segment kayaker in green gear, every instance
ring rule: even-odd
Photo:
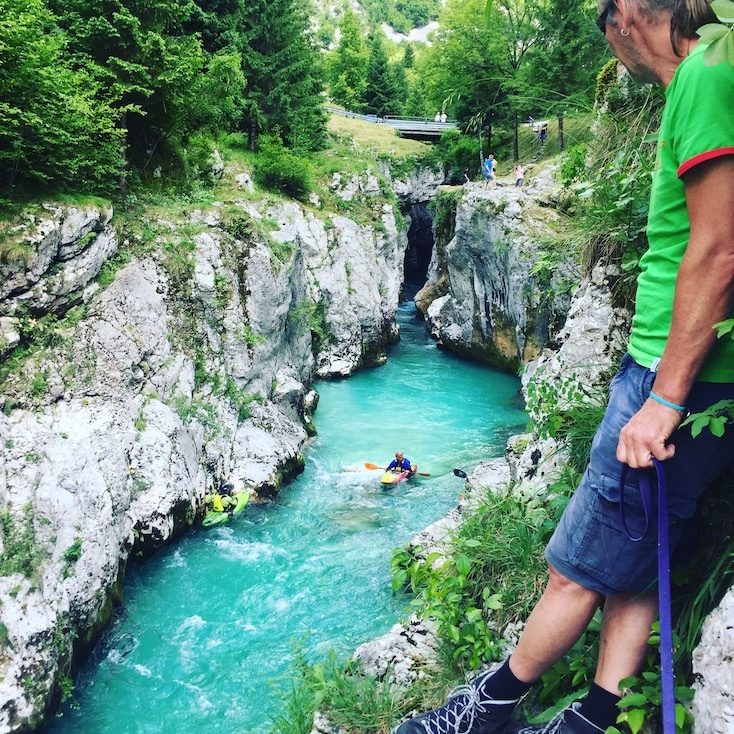
[[[220,486],[217,494],[212,495],[212,509],[216,512],[227,512],[231,511],[236,507],[238,503],[237,499],[233,495],[234,486],[230,483],[220,485]]]
[[[404,453],[400,451],[395,453],[395,459],[389,463],[385,471],[393,471],[398,472],[407,471],[411,473],[411,475],[415,474],[417,470],[417,464],[412,463],[404,457]]]

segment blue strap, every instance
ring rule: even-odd
[[[674,686],[672,626],[670,574],[670,551],[669,528],[667,505],[667,491],[664,467],[656,458],[652,459],[658,490],[658,540],[657,544],[659,609],[660,627],[660,657],[661,661],[663,734],[676,734],[675,716],[675,701]],[[622,470],[620,496],[620,513],[622,524],[630,540],[636,542],[642,539],[648,532],[652,514],[653,502],[650,480],[651,471],[639,471],[638,476],[639,487],[645,516],[645,527],[639,536],[634,536],[627,526],[624,508],[624,487],[628,468],[625,464]]]

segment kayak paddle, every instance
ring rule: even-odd
[[[366,469],[373,470],[378,470],[386,471],[387,469],[376,464],[372,463],[365,463],[364,466]],[[425,477],[431,476],[430,473],[424,472],[417,472],[415,473],[421,476],[427,476]]]

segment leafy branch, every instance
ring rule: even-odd
[[[703,42],[709,44],[704,53],[704,62],[708,65],[715,65],[727,61],[734,66],[734,2],[730,0],[715,0],[709,5],[721,22],[706,24],[696,31]]]

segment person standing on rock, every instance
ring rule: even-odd
[[[523,186],[525,169],[519,162],[515,169],[515,186],[520,189]]]
[[[587,696],[564,711],[547,729],[555,734],[600,734],[617,721],[621,679],[640,673],[646,655],[650,627],[657,614],[655,532],[636,543],[631,541],[620,522],[620,481],[623,465],[646,471],[654,458],[665,463],[672,548],[678,543],[704,489],[734,459],[734,431],[730,426],[719,439],[707,430],[694,440],[688,428],[678,430],[688,411],[700,412],[720,400],[734,400],[734,339],[717,340],[714,325],[731,317],[734,304],[734,114],[734,65],[727,62],[707,66],[695,29],[717,21],[706,0],[599,0],[598,25],[614,53],[637,81],[661,84],[667,90],[648,218],[648,249],[643,257],[628,352],[611,384],[609,405],[593,442],[589,466],[546,549],[550,581],[529,618],[514,652],[497,671],[484,674],[457,690],[445,706],[406,721],[395,729],[396,734],[493,734],[503,731],[517,704],[542,674],[571,649],[601,603],[604,607],[596,676]],[[624,491],[628,527],[645,527],[636,471],[629,471]]]
[[[489,154],[483,164],[483,173],[485,180],[484,188],[487,189],[490,183],[496,183],[496,163],[493,154]]]

